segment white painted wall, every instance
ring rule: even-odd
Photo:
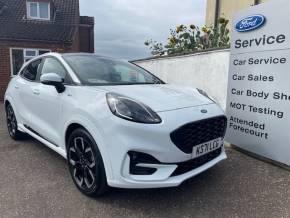
[[[214,50],[216,51],[205,52],[193,54],[174,57],[165,57],[154,59],[143,60],[135,61],[135,63],[148,70],[157,76],[165,81],[166,83],[187,86],[191,86],[203,89],[211,96],[218,101],[221,106],[225,109],[226,105],[227,85],[228,80],[229,58],[229,50]]]

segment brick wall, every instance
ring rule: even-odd
[[[80,52],[89,52],[94,53],[94,28],[93,26],[85,25],[81,25],[79,28],[79,39],[80,37],[79,46]]]
[[[89,52],[94,53],[94,17],[82,16],[80,17],[79,34],[79,48],[81,52]]]
[[[80,50],[80,43],[79,32],[79,28],[76,28],[76,31],[74,35],[73,42],[73,43],[69,51],[70,52],[79,52]]]
[[[43,43],[31,42],[27,42],[5,41],[1,41],[0,44],[0,100],[1,102],[4,98],[5,91],[10,80],[11,76],[11,72],[10,53],[10,48],[26,48],[45,49],[49,49],[54,52],[58,52],[62,53],[67,52],[76,52],[80,49],[79,48],[78,42],[76,45],[72,46],[67,46],[59,44]]]
[[[9,49],[8,47],[0,46],[0,101],[3,100],[3,97],[8,83],[10,79],[10,62]]]

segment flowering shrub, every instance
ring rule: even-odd
[[[204,50],[212,48],[228,47],[230,46],[229,29],[227,28],[229,20],[223,18],[219,18],[217,27],[209,27],[203,26],[201,29],[193,24],[188,26],[183,25],[177,26],[175,30],[171,30],[170,36],[166,45],[164,47],[162,43],[152,40],[152,39],[145,42],[145,45],[149,47],[152,55],[158,55],[186,53],[194,51]]]

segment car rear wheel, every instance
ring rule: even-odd
[[[18,125],[16,117],[13,109],[11,105],[9,104],[7,104],[6,109],[6,119],[8,132],[11,138],[15,140],[20,140],[26,138],[27,136],[26,134],[18,130]]]
[[[69,138],[68,143],[68,149],[67,156],[69,168],[70,173],[73,180],[78,189],[84,194],[91,197],[96,197],[102,194],[107,191],[108,187],[103,161],[99,150],[92,136],[85,130],[80,128],[72,132]]]

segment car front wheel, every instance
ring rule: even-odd
[[[85,130],[80,128],[72,132],[69,138],[68,143],[68,149],[67,156],[70,174],[75,184],[80,191],[86,195],[91,197],[95,197],[100,195],[104,193],[108,189],[106,176],[103,161],[99,150],[92,136]]]

